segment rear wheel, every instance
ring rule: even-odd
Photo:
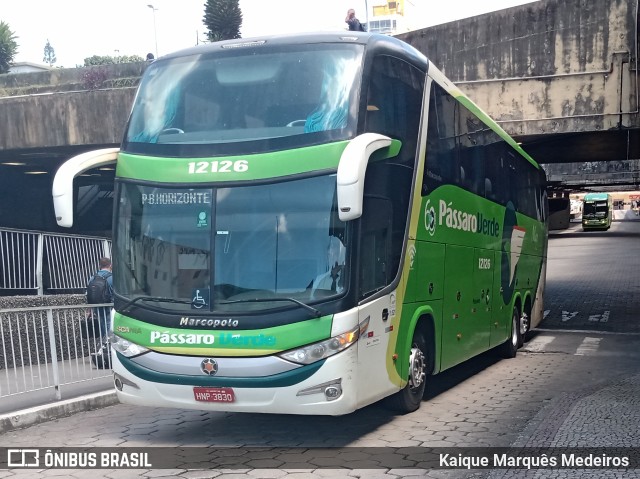
[[[530,331],[531,326],[531,322],[530,317],[526,312],[523,312],[520,318],[519,339],[518,343],[518,347],[521,348],[528,339],[528,335]]]
[[[500,350],[501,356],[505,358],[513,358],[516,356],[518,347],[521,341],[520,336],[520,315],[518,309],[514,308],[512,312],[511,327],[511,331],[508,339],[501,345]]]
[[[424,333],[417,328],[413,337],[409,360],[408,382],[404,388],[387,399],[387,403],[388,407],[403,414],[415,411],[419,408],[425,391],[427,374],[431,369],[429,366],[429,356],[427,342]]]

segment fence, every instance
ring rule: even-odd
[[[101,321],[96,321],[96,311],[109,311],[110,305],[98,305],[103,307],[80,305],[42,307],[7,309],[0,309],[0,400],[30,392],[49,389],[54,390],[56,399],[62,399],[62,386],[103,379],[111,375],[110,362],[100,364],[101,358],[107,357],[102,354],[102,338],[107,336]]]
[[[51,294],[84,292],[88,279],[97,271],[99,258],[104,256],[111,257],[111,241],[103,238],[5,229],[0,229],[0,294]]]

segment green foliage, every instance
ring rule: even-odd
[[[95,90],[101,88],[106,80],[108,75],[106,69],[100,66],[89,69],[83,73],[82,78],[84,88],[88,90]]]
[[[239,4],[239,0],[207,0],[205,4],[205,15],[202,21],[208,30],[207,37],[209,41],[216,41],[241,38],[240,32],[240,28],[242,24],[242,13]]]
[[[57,60],[54,49],[51,45],[48,38],[45,46],[44,49],[44,54],[43,61],[49,65],[51,67]]]
[[[13,61],[14,56],[16,55],[18,46],[14,32],[12,32],[7,23],[0,21],[0,74],[8,72]]]
[[[84,59],[84,67],[94,66],[116,64],[128,63],[137,62],[141,62],[145,60],[138,55],[133,55],[129,56],[125,55],[119,56],[106,56],[94,55]]]

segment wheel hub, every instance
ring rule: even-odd
[[[529,318],[527,314],[523,313],[521,317],[520,324],[520,330],[521,336],[523,336],[528,332],[529,328]]]
[[[411,350],[410,360],[409,377],[410,388],[419,388],[425,380],[426,372],[426,365],[425,356],[419,348],[414,347]]]

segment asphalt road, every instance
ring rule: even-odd
[[[579,223],[572,223],[570,229],[551,233],[549,240],[547,281],[545,307],[548,313],[541,327],[562,330],[571,329],[626,333],[640,333],[640,322],[638,318],[638,307],[640,303],[640,221],[622,221],[613,223],[608,231],[582,231]]]
[[[640,337],[638,308],[640,304],[640,222],[618,222],[606,233],[584,233],[575,228],[550,235],[545,320],[514,360],[501,360],[489,352],[431,379],[428,396],[416,413],[396,417],[378,403],[344,417],[304,417],[300,416],[215,413],[115,405],[5,433],[0,438],[0,447],[115,447],[138,451],[145,447],[162,447],[158,461],[176,465],[166,469],[153,468],[129,470],[104,469],[0,470],[0,477],[148,478],[169,477],[192,478],[277,478],[358,477],[509,478],[640,477],[640,470],[586,470],[570,469],[529,471],[524,468],[488,470],[448,470],[424,468],[393,453],[413,448],[526,447],[640,447]],[[342,448],[329,457],[313,448]],[[211,469],[211,450],[222,455]]]

